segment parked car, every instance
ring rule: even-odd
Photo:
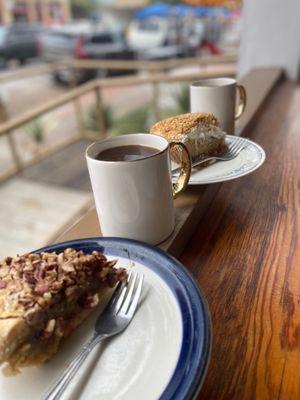
[[[99,27],[93,24],[78,24],[74,23],[46,32],[42,37],[40,47],[40,55],[42,59],[47,62],[57,62],[69,59],[114,59],[129,60],[134,58],[134,51],[130,50],[126,44],[120,32],[118,32]],[[133,72],[131,71],[119,71],[102,69],[98,70],[79,69],[75,71],[76,83],[82,83],[99,75],[102,77],[110,75]],[[69,70],[60,70],[53,73],[54,79],[59,83],[68,84],[72,78]]]
[[[37,23],[17,22],[9,26],[0,26],[0,66],[3,68],[9,60],[17,60],[20,64],[24,64],[27,60],[38,56],[39,39],[43,31],[43,27]]]
[[[137,58],[149,60],[154,59],[165,59],[173,57],[180,57],[191,56],[195,54],[197,49],[200,45],[204,37],[204,25],[199,21],[192,19],[192,21],[180,18],[172,18],[152,17],[147,19],[137,20],[133,19],[128,28],[127,37],[128,45],[137,52]]]
[[[175,42],[176,38],[176,33],[174,29],[169,29],[169,23],[163,18],[154,17],[149,19],[141,20],[133,20],[129,25],[127,35],[127,40],[130,47],[138,51],[144,51],[150,49],[157,48],[165,45],[169,42]]]

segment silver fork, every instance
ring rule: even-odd
[[[208,157],[204,159],[194,161],[192,164],[192,168],[197,166],[205,162],[214,160],[227,161],[231,160],[237,157],[242,150],[247,146],[249,142],[247,139],[243,138],[236,137],[234,141],[235,142],[230,143],[228,147],[228,151],[225,153],[221,155]],[[179,167],[172,170],[172,175],[176,174],[176,173],[180,172],[181,167]]]
[[[86,343],[78,354],[74,357],[69,366],[57,380],[53,384],[47,392],[43,395],[42,400],[55,400],[59,399],[77,371],[94,347],[102,340],[120,333],[128,326],[134,316],[142,290],[143,280],[143,275],[139,276],[135,273],[130,273],[126,282],[118,284],[110,301],[102,314],[98,318],[95,324],[95,332],[91,339]]]

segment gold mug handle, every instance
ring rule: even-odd
[[[247,98],[245,87],[237,84],[236,87],[239,94],[239,103],[236,111],[235,118],[235,119],[239,119],[242,115],[244,111],[246,106]]]
[[[181,149],[180,153],[181,157],[181,162],[180,171],[178,179],[176,183],[173,183],[173,198],[176,198],[186,187],[189,181],[191,173],[192,163],[190,154],[187,148],[183,143],[179,142],[170,142],[169,147],[170,145],[170,151],[176,147],[180,147]],[[177,149],[177,153],[179,153],[178,151]]]

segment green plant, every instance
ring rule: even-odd
[[[98,117],[97,110],[95,106],[91,106],[87,111],[84,120],[84,124],[86,129],[93,131],[99,131],[99,122]],[[105,106],[103,110],[104,123],[107,130],[111,129],[111,128],[113,124],[113,118],[111,109],[109,106]]]
[[[111,132],[112,134],[117,135],[132,133],[138,133],[147,132],[149,127],[149,121],[150,111],[149,113],[150,107],[147,105],[142,107],[138,108],[115,120],[112,127]]]
[[[178,93],[175,97],[176,107],[178,109],[178,113],[182,113],[181,114],[189,112],[190,108],[190,100],[189,87],[186,85],[182,85],[179,92]]]
[[[45,129],[44,124],[42,118],[39,117],[33,120],[25,126],[25,130],[28,135],[38,144],[42,143],[44,139],[44,135]]]

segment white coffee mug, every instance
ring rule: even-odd
[[[86,157],[99,220],[102,234],[106,236],[113,236],[140,240],[152,244],[158,244],[170,236],[174,229],[175,222],[173,198],[186,187],[190,176],[191,168],[191,162],[189,154],[185,146],[180,143],[170,143],[164,138],[156,135],[139,133],[113,137],[91,144],[86,151]],[[157,153],[147,157],[133,161],[104,161],[96,159],[98,154],[106,149],[128,145],[141,145],[157,149]],[[180,146],[182,150],[181,172],[177,184],[172,184],[170,165],[170,150],[175,146]]]
[[[210,79],[202,79],[191,84],[190,89],[190,98],[191,112],[212,112],[218,119],[222,128],[226,133],[230,134],[234,133],[235,119],[238,119],[243,114],[246,104],[246,93],[245,89],[242,85],[238,85],[235,79],[229,78],[214,78]],[[239,103],[236,108],[236,96],[237,90],[239,93]]]

